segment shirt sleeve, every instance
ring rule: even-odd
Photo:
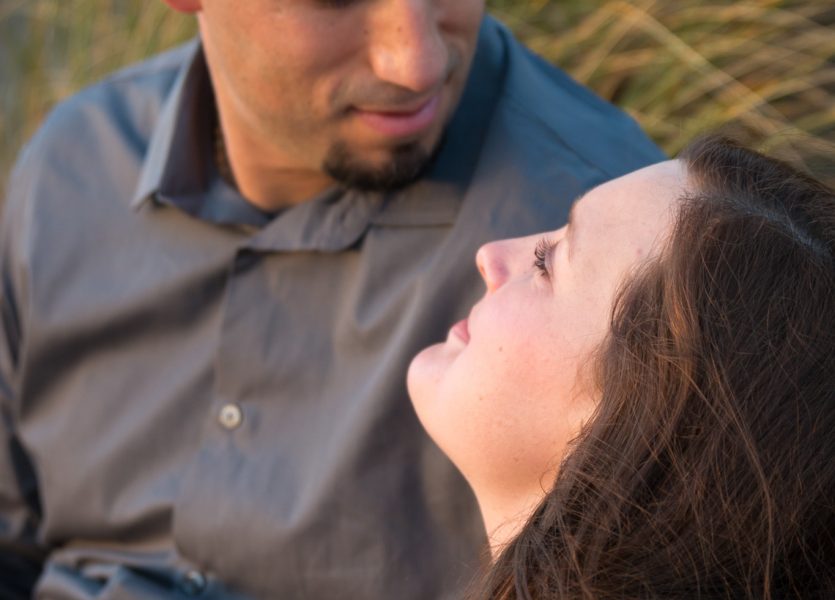
[[[20,248],[16,246],[21,238],[23,206],[26,194],[19,167],[13,175],[4,204],[0,224],[0,599],[30,598],[36,581],[40,573],[46,552],[37,542],[37,532],[40,519],[40,507],[37,480],[33,466],[23,447],[17,431],[17,416],[19,409],[17,393],[20,350],[22,346],[21,299],[25,296],[21,287],[24,278],[20,272]]]

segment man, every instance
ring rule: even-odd
[[[520,47],[507,30],[483,14],[483,0],[166,0],[174,9],[198,14],[201,40],[118,73],[59,106],[21,156],[8,189],[1,238],[2,277],[0,513],[0,596],[50,598],[414,598],[455,598],[472,576],[485,542],[473,499],[459,475],[422,433],[405,395],[405,368],[414,352],[441,337],[483,291],[472,263],[476,247],[489,240],[558,226],[574,198],[593,185],[663,158],[632,121]]]

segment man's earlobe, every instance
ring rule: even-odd
[[[198,12],[202,9],[202,0],[163,0],[168,6],[177,11],[190,14]]]

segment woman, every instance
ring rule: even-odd
[[[453,327],[446,342],[423,350],[409,368],[409,390],[424,427],[468,479],[481,507],[494,561],[475,598],[835,598],[835,202],[832,191],[787,166],[717,137],[692,145],[679,160],[652,166],[594,189],[575,204],[569,225],[551,234],[492,243],[481,248],[476,259],[488,291],[466,319]]]

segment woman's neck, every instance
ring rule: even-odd
[[[491,555],[494,560],[522,529],[546,494],[541,488],[532,492],[508,497],[483,499],[479,497],[479,504],[490,548]]]

